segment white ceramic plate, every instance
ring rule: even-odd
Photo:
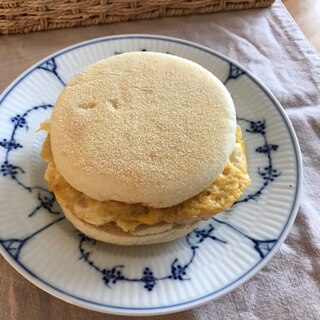
[[[287,236],[296,215],[301,182],[301,158],[297,139],[290,123],[282,108],[269,91],[247,71],[219,53],[202,46],[182,40],[158,36],[144,35],[126,35],[92,40],[65,49],[41,61],[21,75],[0,97],[0,235],[1,253],[15,269],[37,286],[59,298],[86,308],[109,313],[132,315],[153,315],[179,311],[193,307],[226,294],[250,278],[267,263]],[[212,72],[226,84],[235,102],[239,123],[243,130],[246,141],[250,173],[253,183],[244,196],[229,212],[223,213],[204,223],[186,237],[170,243],[143,247],[121,247],[95,242],[80,234],[64,219],[52,194],[47,191],[43,176],[45,166],[38,154],[45,135],[36,131],[41,121],[49,117],[56,99],[66,83],[85,67],[99,60],[115,54],[138,50],[159,51],[187,58],[200,64]]]

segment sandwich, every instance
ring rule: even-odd
[[[110,57],[91,65],[69,82],[56,101],[51,118],[42,123],[41,128],[48,133],[40,153],[47,164],[45,175],[49,190],[53,192],[67,219],[79,230],[88,236],[97,240],[120,245],[143,245],[170,241],[182,237],[194,229],[200,221],[209,219],[215,214],[230,209],[251,182],[248,174],[244,140],[240,128],[237,124],[234,103],[226,87],[210,72],[196,63],[173,55],[150,52],[131,52]]]

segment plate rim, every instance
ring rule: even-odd
[[[188,301],[167,306],[138,308],[134,307],[128,307],[114,306],[95,302],[73,295],[55,287],[46,281],[41,279],[25,266],[12,258],[2,245],[0,247],[0,252],[7,262],[19,273],[25,278],[37,287],[55,297],[74,305],[91,310],[111,314],[133,316],[142,316],[166,314],[187,310],[204,304],[215,299],[220,298],[234,290],[259,272],[267,264],[277,251],[286,238],[291,229],[296,217],[298,211],[301,194],[303,170],[302,163],[302,157],[298,140],[291,122],[284,109],[270,90],[255,76],[248,70],[232,59],[215,50],[194,42],[174,37],[151,34],[122,34],[118,35],[98,37],[71,45],[61,49],[47,56],[34,64],[21,74],[4,90],[0,96],[0,113],[3,102],[10,93],[17,85],[40,65],[50,59],[55,58],[70,51],[86,46],[101,42],[105,42],[115,40],[147,39],[151,40],[171,42],[187,46],[198,49],[217,57],[245,71],[247,76],[262,90],[271,101],[273,106],[280,114],[288,130],[294,150],[297,170],[296,171],[296,179],[297,183],[289,216],[280,233],[277,241],[271,250],[263,259],[259,261],[237,279],[220,289],[204,296]]]

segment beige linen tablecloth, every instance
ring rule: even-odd
[[[225,54],[238,62],[251,71],[267,85],[283,105],[294,126],[301,144],[304,166],[304,184],[300,209],[295,223],[287,239],[270,263],[247,283],[224,297],[195,309],[167,316],[168,319],[178,320],[205,319],[243,319],[247,320],[268,319],[320,319],[320,121],[320,58],[291,19],[280,2],[276,2],[273,8],[249,11],[223,13],[211,15],[163,19],[36,33],[26,35],[4,36],[0,37],[0,91],[4,90],[20,73],[40,59],[66,46],[85,40],[103,36],[128,33],[148,33],[175,36],[202,44]],[[41,320],[62,319],[126,319],[128,318],[97,313],[74,306],[53,297],[34,286],[17,273],[4,259],[0,257],[0,319],[6,320],[13,319]],[[158,316],[153,319],[165,319],[165,316]]]

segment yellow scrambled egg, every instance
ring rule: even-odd
[[[134,231],[138,225],[153,225],[160,222],[180,224],[188,224],[194,221],[202,219],[207,219],[220,212],[229,209],[232,205],[241,195],[247,186],[252,184],[247,172],[247,165],[245,153],[245,147],[240,127],[238,126],[236,138],[236,146],[222,174],[217,177],[209,187],[199,194],[177,205],[167,208],[160,209],[147,207],[140,204],[130,204],[114,201],[99,201],[91,198],[73,188],[59,173],[55,165],[51,149],[50,138],[50,134],[46,139],[41,152],[42,158],[47,162],[48,166],[45,175],[50,190],[53,191],[59,203],[73,212],[79,218],[93,225],[102,225],[110,222],[114,222],[125,231]],[[41,128],[46,131],[50,130],[47,122]]]

